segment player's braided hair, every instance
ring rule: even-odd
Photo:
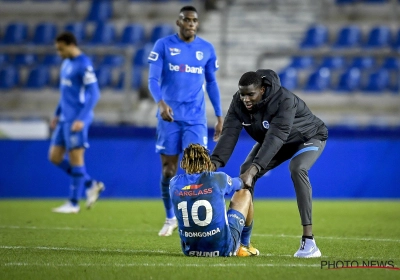
[[[180,163],[180,167],[190,174],[199,173],[207,171],[212,171],[213,164],[212,163],[209,155],[209,151],[203,146],[199,144],[191,144],[184,150],[182,159]]]

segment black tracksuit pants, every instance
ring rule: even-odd
[[[308,171],[319,157],[323,151],[327,141],[321,141],[317,139],[312,139],[300,144],[284,144],[268,165],[266,169],[263,169],[256,175],[254,183],[267,172],[278,166],[282,163],[290,159],[289,169],[296,193],[298,207],[302,225],[312,225],[312,190],[308,175]],[[241,174],[249,168],[253,161],[262,144],[256,143],[239,170]]]

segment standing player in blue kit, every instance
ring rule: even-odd
[[[191,6],[185,6],[180,10],[179,17],[176,23],[179,28],[178,33],[158,40],[148,58],[149,64],[149,89],[155,101],[158,105],[158,111],[157,115],[158,121],[157,131],[156,152],[161,155],[162,170],[161,183],[161,192],[166,214],[166,220],[158,236],[170,236],[177,227],[177,223],[174,213],[169,192],[169,181],[177,173],[179,154],[191,143],[200,143],[206,147],[208,139],[204,92],[204,84],[212,104],[218,121],[215,126],[214,141],[218,140],[221,132],[223,123],[219,89],[215,75],[218,68],[217,58],[212,44],[195,35],[199,23],[196,9]]]
[[[59,207],[53,209],[53,212],[60,213],[77,213],[80,211],[79,200],[83,188],[86,188],[86,207],[89,208],[95,203],[101,193],[104,189],[104,184],[91,178],[86,171],[84,156],[85,149],[88,147],[88,130],[93,118],[93,110],[97,103],[100,97],[100,93],[96,77],[90,59],[78,48],[75,36],[69,32],[64,32],[57,36],[55,44],[58,54],[64,59],[61,67],[60,76],[60,100],[51,123],[51,127],[53,131],[49,153],[49,160],[54,164],[65,172],[70,176],[70,197],[68,201]],[[67,153],[68,157],[64,158]]]

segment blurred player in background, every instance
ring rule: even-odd
[[[53,131],[49,153],[49,160],[64,171],[70,176],[70,198],[66,203],[59,207],[53,209],[53,212],[62,213],[78,213],[80,209],[79,203],[80,195],[85,186],[87,195],[86,207],[89,209],[98,198],[100,193],[104,190],[104,184],[94,180],[87,174],[84,159],[84,154],[85,150],[88,146],[88,130],[93,118],[93,110],[99,100],[100,94],[96,77],[90,59],[78,48],[75,36],[69,32],[64,32],[57,36],[55,46],[59,55],[64,59],[61,67],[60,76],[60,89],[61,95],[59,103],[56,109],[54,117],[51,122],[51,128]],[[67,153],[68,157],[64,157]]]
[[[218,140],[223,124],[219,90],[215,75],[218,65],[214,48],[210,43],[195,35],[199,23],[196,9],[191,6],[185,6],[180,10],[179,17],[176,23],[179,28],[179,33],[158,40],[148,58],[149,64],[149,89],[155,101],[158,105],[158,111],[157,115],[158,121],[157,131],[156,152],[161,154],[162,171],[161,182],[161,192],[166,214],[166,220],[158,236],[170,236],[177,227],[177,223],[172,206],[169,191],[169,181],[177,173],[179,154],[191,143],[200,143],[207,147],[208,137],[203,83],[206,82],[206,89],[214,109],[217,120],[215,127],[214,141]]]
[[[289,168],[295,191],[303,230],[303,235],[300,241],[300,248],[293,256],[303,258],[321,257],[321,253],[316,244],[312,230],[312,190],[307,171],[312,167],[323,151],[328,137],[328,131],[323,121],[314,115],[300,98],[285,88],[281,86],[278,75],[273,70],[259,70],[255,72],[248,72],[243,74],[238,83],[239,89],[233,98],[226,116],[221,138],[212,152],[211,159],[216,168],[226,165],[234,149],[241,131],[243,127],[256,142],[240,169],[240,177],[243,181],[244,186],[252,191],[257,180],[270,170],[275,168],[285,161],[290,160]]]
[[[236,255],[243,257],[255,256],[259,255],[259,251],[250,244],[250,239],[253,226],[253,204],[250,191],[242,188],[242,180],[238,178],[232,178],[222,172],[211,172],[213,166],[206,148],[199,144],[190,144],[184,151],[180,166],[187,173],[172,177],[170,184],[170,194],[179,226],[179,233],[183,253],[188,256],[202,256],[207,257]],[[224,195],[236,190],[232,198],[228,210],[226,213]]]

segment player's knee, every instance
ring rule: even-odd
[[[168,178],[171,179],[174,175],[175,177],[176,172],[176,168],[172,167],[174,166],[167,165],[169,166],[164,166],[163,165],[162,174],[164,178]]]
[[[307,175],[308,173],[308,169],[304,166],[296,164],[292,164],[292,162],[289,166],[289,169],[292,176]]]
[[[58,155],[53,153],[49,153],[48,158],[49,161],[54,164],[57,165],[62,161],[62,157],[61,157]]]

